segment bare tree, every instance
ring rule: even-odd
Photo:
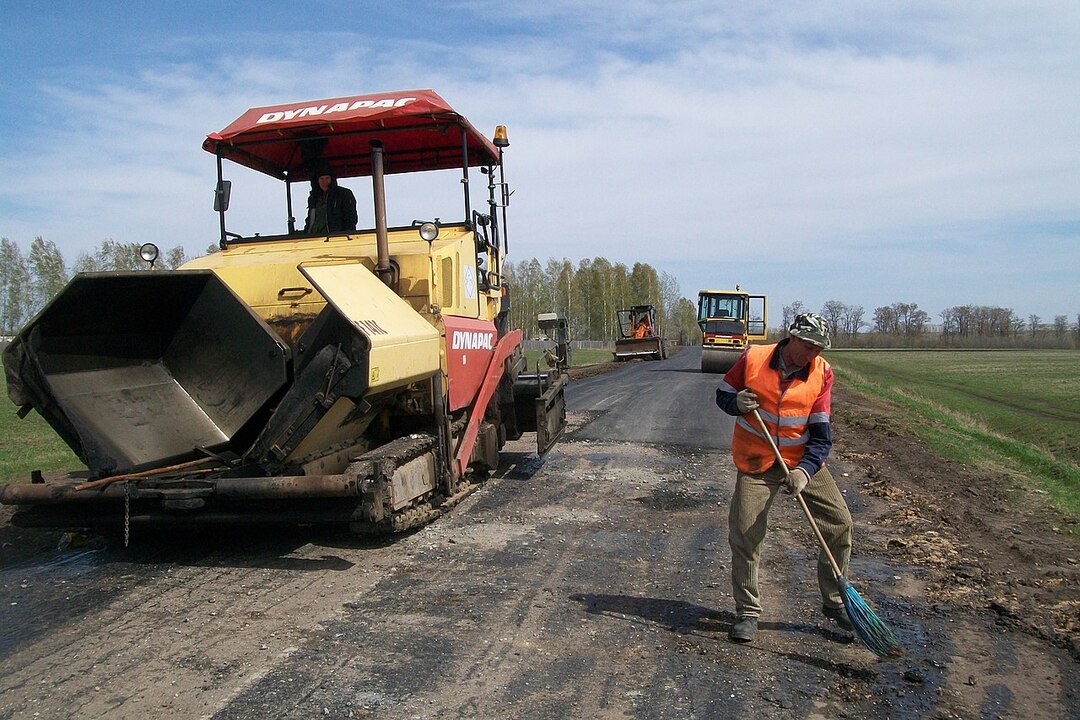
[[[1066,315],[1055,315],[1053,323],[1053,329],[1055,337],[1059,342],[1064,340],[1068,332],[1068,319]]]
[[[973,308],[969,305],[956,307],[956,323],[958,336],[964,337],[970,334],[973,314]]]
[[[1010,328],[1014,321],[1015,315],[1012,309],[995,307],[990,309],[989,334],[996,337],[1008,337]]]
[[[839,300],[828,300],[822,307],[821,314],[830,326],[834,338],[838,337],[842,330],[843,319],[847,312],[847,306]]]
[[[898,314],[902,322],[902,326],[904,334],[909,337],[917,337],[922,335],[925,331],[925,327],[929,320],[929,315],[924,311],[918,308],[917,303],[905,304],[901,303],[902,311]]]
[[[860,331],[864,325],[863,317],[865,313],[864,308],[861,306],[846,306],[845,313],[843,319],[843,332],[847,335],[849,342],[854,343]]]
[[[946,339],[954,335],[959,335],[958,328],[958,317],[957,312],[958,308],[952,307],[944,309],[940,312],[939,316],[941,320],[941,328],[942,336]]]
[[[886,334],[898,334],[898,323],[897,312],[894,306],[882,306],[875,309],[873,318],[874,330],[879,333]]]
[[[795,318],[794,317],[807,311],[801,300],[794,300],[791,305],[783,306],[782,310],[783,324],[784,329],[789,328]]]

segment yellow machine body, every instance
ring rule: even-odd
[[[10,396],[23,414],[35,409],[87,465],[90,486],[73,477],[46,483],[9,484],[0,490],[0,502],[30,507],[16,514],[24,523],[63,526],[216,522],[344,522],[361,529],[400,530],[426,522],[465,494],[473,476],[497,468],[502,443],[535,429],[539,454],[545,452],[565,428],[564,372],[524,376],[519,331],[509,327],[509,293],[502,276],[508,186],[501,179],[505,131],[488,140],[430,89],[250,109],[225,130],[209,134],[203,147],[217,157],[215,205],[220,224],[219,250],[170,270],[78,274],[14,339],[2,354]],[[463,192],[464,216],[457,222],[430,221],[387,227],[384,174],[443,171]],[[243,237],[225,229],[232,182],[222,175],[225,159],[285,182],[287,231]],[[292,186],[311,187],[312,198],[325,175],[370,178],[375,227],[358,231],[353,191],[336,188],[335,211],[322,219],[348,229],[317,232],[295,227]],[[479,166],[487,178],[486,214],[472,210],[468,169]]]
[[[374,275],[377,253],[375,234],[368,232],[322,238],[267,240],[255,243],[231,244],[226,249],[188,262],[182,269],[207,269],[213,271],[287,342],[292,342],[324,307],[327,301],[300,270],[306,266],[360,263]],[[436,324],[435,316],[442,313],[492,320],[499,310],[499,289],[479,290],[473,276],[470,292],[466,278],[476,275],[475,233],[460,225],[443,226],[438,238],[431,244],[419,238],[415,228],[391,229],[388,234],[391,262],[397,267],[396,295],[414,311]]]
[[[767,296],[750,294],[737,289],[733,290],[700,290],[698,296],[698,323],[702,333],[701,372],[724,373],[732,367],[749,344],[753,342],[764,342],[767,338]]]

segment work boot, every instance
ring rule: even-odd
[[[825,617],[835,622],[840,629],[846,632],[853,632],[854,628],[844,607],[835,607],[823,606],[823,613]]]
[[[757,629],[758,621],[756,617],[746,616],[739,616],[729,630],[729,638],[733,641],[739,643],[748,643],[752,641]]]

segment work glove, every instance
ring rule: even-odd
[[[789,471],[785,483],[785,492],[795,495],[799,494],[807,485],[810,479],[807,471],[800,467],[797,467]]]
[[[745,414],[759,407],[757,397],[753,390],[749,388],[745,388],[736,394],[737,409],[740,414]]]

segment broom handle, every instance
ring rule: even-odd
[[[806,503],[799,492],[796,497],[821,547],[827,556],[834,573],[837,578],[843,577],[841,571]],[[767,427],[756,408],[751,411],[774,453],[776,458],[784,472],[785,478],[789,475],[789,471],[781,454]]]

